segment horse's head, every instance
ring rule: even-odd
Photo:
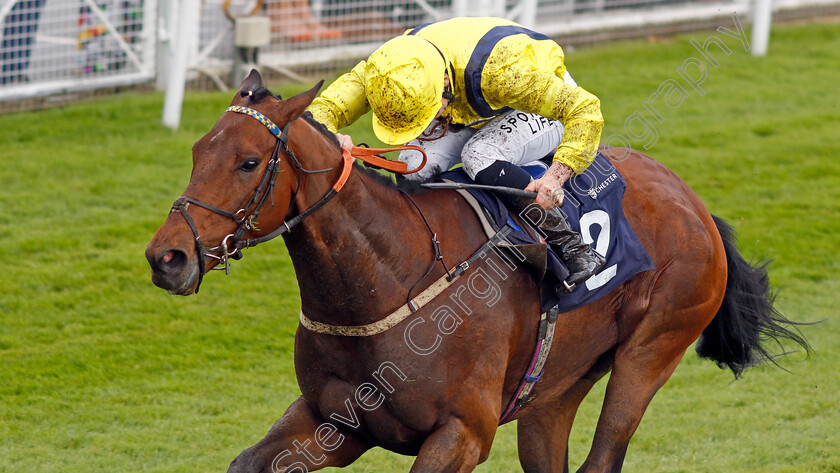
[[[315,130],[312,126],[292,126],[314,98],[321,85],[283,101],[263,87],[259,73],[254,69],[243,83],[231,106],[210,131],[193,145],[193,168],[189,183],[181,197],[176,200],[164,224],[159,228],[147,247],[146,256],[152,270],[152,280],[158,286],[178,295],[188,295],[198,291],[203,275],[215,266],[226,269],[230,258],[239,259],[241,248],[260,242],[283,225],[300,183],[301,166],[291,149],[290,132],[298,134],[297,142],[311,144],[314,151],[323,138],[303,136]]]

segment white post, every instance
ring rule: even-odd
[[[753,56],[762,56],[766,55],[768,48],[771,24],[772,20],[772,0],[755,0],[753,14],[752,49]]]
[[[453,16],[458,17],[468,16],[469,12],[470,5],[468,0],[452,0],[452,6]]]
[[[452,0],[452,12],[454,17],[480,17],[484,16],[497,17],[505,17],[505,0]]]
[[[519,23],[526,27],[530,29],[535,29],[536,25],[537,7],[537,0],[521,0],[522,8],[521,13],[519,19]]]
[[[177,129],[180,121],[187,71],[190,65],[191,55],[194,50],[197,41],[200,13],[200,0],[179,0],[176,28],[174,38],[174,48],[173,59],[170,65],[163,114],[163,124],[173,129]]]
[[[505,4],[504,0],[452,0],[452,16],[492,16],[505,17]]]
[[[506,10],[505,1],[503,0],[487,0],[478,2],[480,6],[477,11],[473,12],[471,16],[484,16],[505,17]]]

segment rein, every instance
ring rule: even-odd
[[[351,152],[345,149],[341,149],[343,154],[351,154],[352,156],[370,164],[389,171],[405,175],[418,172],[425,166],[427,159],[426,153],[421,147],[413,145],[407,145],[391,148],[370,148],[358,146],[354,146]],[[379,156],[382,153],[403,150],[415,150],[421,152],[423,158],[421,164],[413,170],[409,171],[406,162],[395,161]]]
[[[273,205],[273,192],[280,167],[281,151],[298,171],[298,190],[302,175],[327,172],[334,169],[309,170],[304,168],[288,145],[291,120],[281,129],[265,115],[254,109],[241,106],[231,106],[225,111],[244,114],[256,119],[266,127],[277,139],[276,144],[259,184],[245,206],[234,212],[227,211],[193,198],[181,195],[173,204],[170,213],[181,213],[194,235],[196,250],[198,254],[199,274],[195,291],[197,294],[206,270],[205,257],[217,259],[221,266],[213,269],[225,270],[226,274],[230,273],[230,259],[239,260],[242,256],[241,249],[252,247],[286,233],[328,202],[344,187],[352,170],[355,157],[393,172],[409,174],[419,171],[425,165],[427,158],[423,149],[417,146],[406,146],[387,149],[374,149],[354,147],[352,152],[342,149],[342,170],[334,185],[320,200],[293,218],[284,221],[282,225],[268,234],[251,239],[242,239],[248,230],[258,230],[256,220],[268,197],[271,196]],[[224,237],[220,245],[206,250],[197,228],[187,209],[191,203],[232,220],[238,226],[234,232]],[[406,163],[391,161],[375,155],[384,152],[409,149],[419,151],[424,156],[420,167],[408,172]]]

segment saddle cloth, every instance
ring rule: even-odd
[[[555,253],[522,219],[511,214],[494,193],[481,190],[471,189],[466,191],[478,202],[489,220],[492,227],[497,231],[506,225],[514,230],[505,238],[522,256],[526,256],[529,265],[543,284],[542,297],[542,311],[556,306],[560,312],[567,312],[593,302],[611,291],[637,273],[653,269],[655,266],[633,230],[623,211],[622,201],[626,187],[623,177],[607,158],[599,153],[592,165],[583,173],[570,179],[564,186],[565,204],[560,208],[573,230],[580,233],[584,241],[592,245],[593,249],[605,257],[606,263],[598,273],[583,283],[576,286],[571,292],[558,297],[553,289],[569,276],[569,272]],[[459,168],[442,174],[441,179],[463,183],[473,182],[464,171]],[[548,167],[543,163],[538,161],[525,167],[535,178],[540,177]]]

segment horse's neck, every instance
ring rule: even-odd
[[[396,189],[379,182],[359,168],[353,170],[347,184],[330,202],[307,218],[285,238],[293,262],[301,292],[302,309],[309,317],[326,323],[358,325],[372,322],[385,316],[389,310],[405,302],[409,290],[422,276],[433,258],[428,230],[419,214],[407,197]],[[306,189],[306,196],[299,196],[298,210],[302,211],[313,205],[328,189],[322,184]],[[309,175],[303,179],[316,179]]]

